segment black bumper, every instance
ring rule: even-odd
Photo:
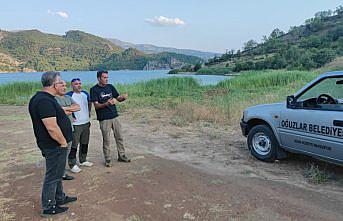
[[[240,125],[243,136],[247,136],[248,130],[248,124],[246,123],[242,120],[241,119]]]

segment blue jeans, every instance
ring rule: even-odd
[[[50,148],[42,149],[42,153],[46,160],[46,169],[44,181],[42,189],[42,195],[41,197],[43,210],[49,210],[52,206],[56,205],[56,201],[63,201],[65,198],[65,193],[63,192],[62,179],[65,170],[67,151],[68,153],[68,148],[56,147]]]

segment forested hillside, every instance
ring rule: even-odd
[[[305,21],[305,24],[297,27],[292,27],[286,33],[277,28],[268,36],[263,36],[262,42],[258,43],[254,40],[250,40],[244,44],[243,50],[235,51],[231,50],[221,56],[209,60],[207,66],[211,67],[224,66],[234,71],[251,70],[276,69],[289,69],[308,70],[322,67],[335,59],[341,60],[338,58],[343,56],[343,6],[338,6],[335,11],[328,10],[316,13],[314,17]]]
[[[43,33],[37,30],[33,30],[10,32],[0,30],[0,71],[32,71],[61,70],[92,70],[102,68],[107,68],[111,70],[126,69],[141,70],[147,65],[148,61],[160,62],[164,62],[163,67],[168,68],[172,68],[172,64],[171,60],[177,60],[179,65],[184,63],[195,64],[202,61],[200,58],[171,53],[167,53],[169,60],[165,60],[166,53],[147,55],[135,49],[127,49],[125,50],[106,39],[80,31],[68,31],[64,36]]]

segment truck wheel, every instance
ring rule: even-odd
[[[266,125],[257,125],[252,128],[249,133],[247,138],[248,146],[252,155],[258,159],[263,161],[267,161],[270,162],[275,161],[276,157],[276,151],[278,147],[278,143],[276,139],[272,130]]]

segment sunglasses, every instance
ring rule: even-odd
[[[71,80],[71,84],[72,83],[76,81],[81,81],[80,78],[75,78]]]

